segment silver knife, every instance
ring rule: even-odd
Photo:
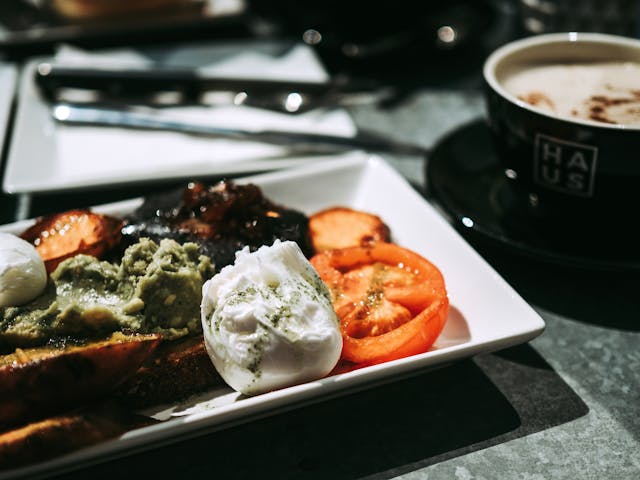
[[[314,108],[332,106],[343,106],[366,103],[370,104],[384,100],[395,94],[395,89],[375,82],[361,79],[356,80],[339,75],[327,81],[304,81],[207,76],[189,69],[148,68],[138,69],[96,68],[60,65],[53,63],[40,63],[35,70],[34,80],[46,99],[54,103],[73,103],[93,106],[108,102],[122,106],[132,103],[153,106],[241,104],[289,113],[301,113]]]
[[[428,154],[428,150],[420,146],[391,139],[373,132],[359,132],[353,137],[275,130],[261,130],[257,131],[234,128],[218,127],[172,120],[160,117],[151,111],[143,111],[124,109],[88,107],[83,105],[60,104],[52,107],[52,115],[55,120],[64,124],[102,126],[145,130],[178,132],[192,135],[269,143],[286,147],[294,152],[315,153],[326,153],[361,149],[367,151],[422,156]]]

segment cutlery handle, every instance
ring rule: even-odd
[[[181,92],[186,98],[195,99],[207,91],[221,91],[244,92],[256,94],[266,94],[296,92],[313,95],[322,95],[344,87],[342,80],[323,82],[276,80],[269,80],[212,76],[203,75],[194,70],[158,68],[148,69],[105,69],[64,66],[48,63],[40,63],[35,70],[35,82],[47,96],[53,97],[60,88],[70,88],[94,90],[125,96],[129,95],[150,94],[167,91]]]

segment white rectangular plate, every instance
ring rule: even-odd
[[[145,448],[224,427],[305,403],[317,401],[354,390],[401,378],[455,360],[529,341],[544,330],[544,321],[455,231],[396,171],[379,158],[362,154],[333,158],[323,163],[242,179],[258,184],[270,199],[310,214],[324,208],[340,205],[347,206],[377,214],[389,225],[395,242],[422,254],[440,268],[444,276],[450,300],[451,307],[445,328],[433,349],[426,353],[338,375],[249,398],[241,398],[230,389],[221,389],[202,395],[196,401],[145,412],[166,420],[162,423],[130,432],[119,438],[46,462],[6,473],[10,476],[31,476],[71,468]],[[106,213],[124,214],[141,203],[139,199],[94,209]],[[3,227],[4,231],[18,232],[28,225],[28,221]]]

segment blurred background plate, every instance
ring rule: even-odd
[[[71,42],[78,46],[95,48],[172,42],[200,37],[215,38],[238,38],[247,36],[247,24],[244,17],[246,9],[244,0],[70,0],[12,0],[0,2],[0,50],[12,58],[23,58],[29,55],[52,53],[54,46],[62,42]]]
[[[201,138],[174,132],[146,132],[117,128],[67,126],[56,123],[51,116],[51,107],[34,84],[34,72],[37,64],[47,58],[35,58],[26,64],[20,82],[14,126],[3,183],[3,190],[8,193],[39,193],[158,181],[181,178],[226,175],[284,168],[303,160],[289,158],[290,151],[286,148],[264,143],[218,138]],[[303,44],[287,42],[243,42],[234,44],[226,43],[218,45],[183,45],[161,53],[151,50],[143,52],[127,50],[84,53],[75,51],[73,57],[94,64],[99,60],[140,59],[146,65],[206,69],[208,73],[250,78],[258,75],[283,78],[326,81],[326,72],[311,48]],[[295,115],[242,106],[229,105],[220,107],[171,107],[161,111],[166,118],[197,122],[204,125],[255,129],[291,130],[351,137],[357,132],[349,113],[340,109],[318,109]],[[63,58],[70,58],[66,49]]]
[[[0,171],[2,171],[2,158],[4,158],[5,142],[9,125],[9,121],[17,79],[17,71],[15,65],[0,62],[0,153]]]
[[[11,64],[0,62],[0,178],[5,170],[5,163],[9,132],[10,130],[10,121],[17,79],[17,71],[16,66]],[[0,224],[14,218],[16,199],[0,192]]]

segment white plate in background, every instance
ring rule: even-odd
[[[216,176],[278,169],[298,164],[304,160],[290,158],[286,149],[279,146],[256,142],[202,138],[174,132],[155,132],[103,127],[60,125],[51,117],[51,105],[43,98],[34,81],[34,74],[38,63],[59,58],[61,63],[99,67],[103,68],[109,64],[139,68],[150,66],[196,69],[204,75],[309,81],[327,81],[327,74],[313,50],[302,44],[250,44],[182,47],[171,51],[143,54],[129,49],[96,54],[64,47],[55,58],[32,59],[25,65],[20,80],[15,121],[2,188],[7,193],[36,193],[110,186],[138,182],[147,182],[199,176]],[[356,128],[350,116],[342,109],[327,110],[319,109],[295,115],[241,106],[175,107],[163,109],[165,117],[213,126],[323,133],[348,137],[356,134]]]
[[[15,65],[2,62],[0,62],[0,152],[2,152],[4,147],[4,143],[6,140],[8,125],[12,104],[14,97],[17,78],[17,70]],[[2,167],[0,158],[0,173]]]
[[[7,472],[7,478],[50,474],[141,449],[210,431],[303,404],[412,375],[430,368],[481,353],[504,348],[531,340],[543,331],[544,323],[540,316],[528,305],[396,171],[380,158],[363,154],[328,157],[323,162],[239,180],[257,183],[270,199],[309,214],[336,205],[347,206],[377,214],[389,225],[395,242],[421,254],[439,267],[444,276],[451,306],[445,329],[429,352],[244,399],[227,387],[197,396],[199,400],[143,412],[159,419],[168,419],[162,423],[130,432],[119,438],[39,464]],[[101,207],[94,210],[117,215],[125,214],[141,204],[140,198]],[[30,224],[26,221],[0,228],[4,231],[20,232]]]

